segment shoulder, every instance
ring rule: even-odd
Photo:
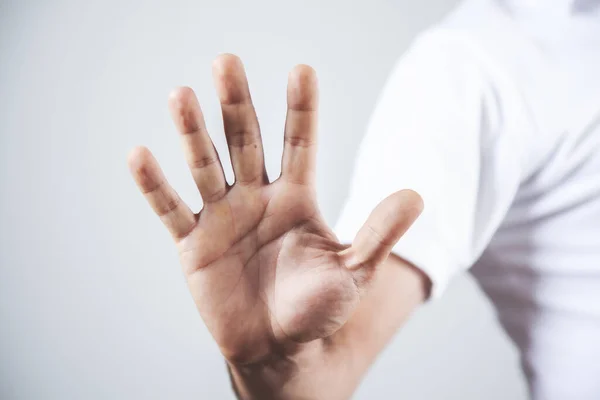
[[[503,2],[498,0],[467,0],[462,2],[441,21],[417,35],[404,58],[420,62],[427,61],[438,61],[442,66],[457,67],[475,66],[492,79],[506,80],[512,78],[518,81],[518,76],[526,73],[528,68],[534,68],[543,62],[543,55],[540,50],[507,10],[502,6]]]

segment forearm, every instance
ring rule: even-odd
[[[232,379],[240,397],[244,399],[347,399],[354,391],[370,365],[411,313],[428,295],[429,281],[421,272],[392,254],[379,269],[371,286],[352,317],[338,332],[328,338],[300,345],[293,356],[274,358],[260,365],[244,366],[230,365]]]

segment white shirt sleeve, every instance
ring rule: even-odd
[[[488,244],[508,210],[520,183],[521,177],[520,149],[523,145],[518,135],[506,133],[504,120],[511,116],[502,115],[497,87],[468,46],[446,35],[429,33],[420,37],[397,64],[380,98],[360,148],[350,193],[337,224],[336,233],[343,243],[350,243],[375,206],[390,193],[406,188],[416,190],[423,198],[425,207],[421,216],[392,251],[424,271],[432,281],[432,298],[440,295],[453,275],[470,267]]]

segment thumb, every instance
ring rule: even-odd
[[[376,267],[386,259],[393,247],[418,217],[423,210],[423,202],[419,194],[411,190],[401,190],[389,196],[379,203],[377,207],[373,210],[365,223],[356,235],[351,247],[343,251],[341,255],[347,268],[354,272],[359,284],[369,279]]]

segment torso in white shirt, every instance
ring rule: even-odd
[[[422,269],[433,279],[433,296],[439,296],[449,279],[461,270],[470,269],[497,308],[500,321],[521,351],[525,371],[534,399],[600,399],[600,1],[532,0],[528,1],[474,0],[465,2],[442,23],[421,35],[396,67],[382,95],[360,151],[351,193],[336,229],[342,241],[349,241],[377,202],[395,190],[410,187],[422,193],[426,212],[393,250]]]

